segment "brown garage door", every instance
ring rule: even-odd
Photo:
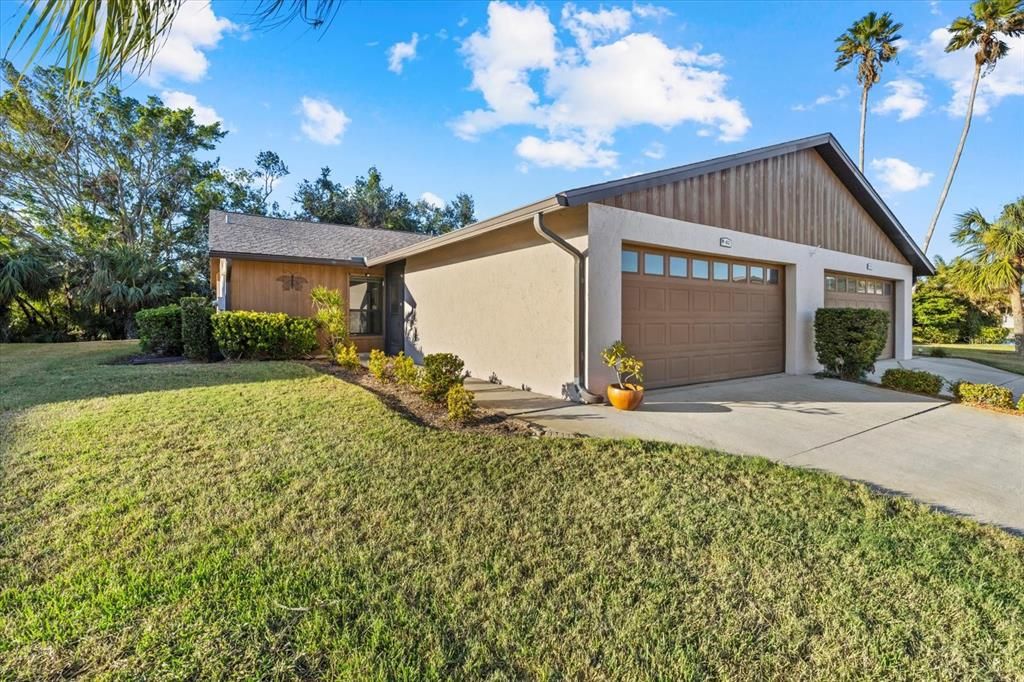
[[[888,313],[890,321],[886,345],[879,358],[884,359],[894,358],[894,327],[892,323],[894,311],[893,283],[889,281],[833,272],[825,272],[825,308],[838,308],[842,307],[879,309]]]
[[[783,270],[777,265],[635,246],[624,246],[622,258],[622,338],[627,347],[645,363],[646,385],[651,388],[775,373],[784,371],[784,316],[785,304]]]

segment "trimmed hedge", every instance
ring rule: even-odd
[[[149,353],[155,353],[167,355],[179,355],[182,349],[181,309],[176,303],[162,307],[140,310],[134,316],[142,350]]]
[[[881,380],[882,386],[899,390],[932,395],[938,395],[944,383],[943,377],[924,371],[897,368],[885,370]]]
[[[214,313],[211,319],[214,340],[225,357],[236,359],[244,358],[259,359],[285,359],[303,357],[314,351],[319,346],[316,335],[317,325],[313,319],[289,316],[283,313],[271,313],[248,311],[224,311]]]
[[[421,380],[421,388],[423,396],[429,400],[439,403],[445,401],[449,390],[456,385],[461,385],[465,377],[463,373],[464,363],[458,356],[450,353],[436,353],[427,355],[423,358],[423,370]]]
[[[182,297],[179,301],[181,313],[181,331],[183,354],[186,358],[199,361],[210,361],[216,352],[216,345],[214,341],[211,318],[215,311],[213,307],[206,298],[199,296]]]
[[[1008,410],[1014,410],[1013,395],[1011,389],[991,384],[977,384],[960,381],[957,392],[962,403],[988,406]]]
[[[847,379],[861,379],[866,373],[874,370],[874,363],[885,346],[888,332],[889,318],[887,313],[880,310],[856,308],[819,308],[816,312],[814,324],[815,338],[815,348],[818,360],[828,373]]]

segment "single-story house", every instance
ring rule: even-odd
[[[309,290],[318,283],[343,290],[349,299],[353,336],[362,351],[377,347],[414,356],[443,351],[458,353],[474,376],[572,398],[601,393],[613,377],[601,361],[601,350],[619,338],[646,364],[647,387],[653,388],[775,373],[806,374],[819,370],[813,347],[813,317],[819,307],[862,306],[886,310],[892,321],[883,357],[911,357],[911,289],[914,276],[933,274],[933,266],[830,133],[714,159],[566,191],[432,239],[403,232],[211,212],[209,231],[211,274],[220,308],[310,313]]]

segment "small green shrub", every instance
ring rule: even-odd
[[[347,370],[352,371],[359,369],[361,365],[358,351],[355,344],[350,344],[339,346],[334,356],[335,363]]]
[[[976,336],[973,340],[974,343],[991,344],[1002,344],[1010,335],[1010,330],[1006,328],[998,326],[992,326],[990,327],[982,327]]]
[[[179,302],[181,313],[181,327],[183,354],[186,358],[199,361],[209,361],[217,350],[213,338],[211,318],[215,310],[206,298],[198,296],[182,297]]]
[[[175,304],[160,307],[140,310],[135,315],[135,320],[141,347],[144,352],[171,355],[179,355],[182,350],[182,327],[181,308]]]
[[[393,375],[396,381],[404,386],[417,387],[421,385],[421,372],[420,368],[416,366],[412,358],[401,352],[398,355],[393,357],[391,361]]]
[[[271,313],[248,311],[225,311],[215,313],[211,319],[214,339],[225,357],[237,359],[243,358],[258,359],[285,359],[303,357],[315,350],[318,344],[316,336],[317,324],[311,318],[291,317],[283,313]]]
[[[885,346],[888,331],[889,317],[885,311],[859,308],[819,308],[816,312],[814,324],[815,338],[815,348],[818,360],[828,373],[847,379],[860,379],[868,372],[874,370],[874,363]]]
[[[1014,410],[1012,391],[1008,388],[998,386],[991,384],[977,384],[966,382],[960,382],[958,394],[963,403],[981,405],[1009,410]]]
[[[949,357],[949,352],[945,348],[939,347],[935,347],[930,350],[930,356],[936,358],[945,358]]]
[[[467,389],[463,384],[455,384],[450,387],[446,396],[448,415],[450,420],[456,423],[463,424],[470,420],[473,415],[475,408],[475,399],[473,393]]]
[[[1024,412],[1024,394],[1022,394],[1017,404],[1016,409],[1021,412]]]
[[[900,390],[933,395],[938,395],[944,383],[943,377],[924,371],[896,368],[886,370],[881,379],[881,384],[886,387]]]
[[[448,392],[452,386],[461,384],[464,379],[463,369],[465,363],[457,356],[450,353],[437,353],[424,356],[421,388],[423,396],[429,400],[440,403],[445,400]]]
[[[337,358],[342,349],[349,344],[348,319],[348,314],[343,297],[338,290],[333,290],[321,285],[314,287],[311,293],[311,300],[315,311],[314,316],[317,326],[324,338],[327,350],[333,358]]]
[[[378,380],[388,382],[393,380],[394,376],[392,366],[392,360],[386,356],[384,352],[378,349],[372,349],[369,354],[368,367],[369,372]]]

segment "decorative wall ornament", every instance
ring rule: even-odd
[[[283,291],[302,291],[304,285],[308,283],[308,280],[300,276],[293,274],[287,274],[276,278],[276,281],[281,282]]]

